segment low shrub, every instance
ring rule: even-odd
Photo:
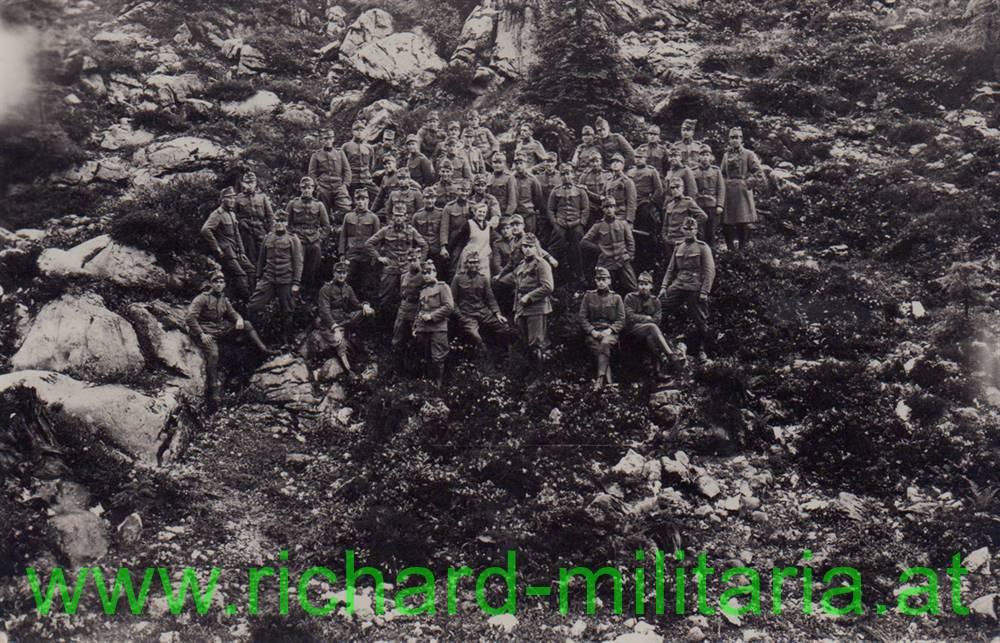
[[[225,102],[246,100],[255,94],[257,90],[251,80],[243,79],[223,79],[215,82],[207,86],[200,97],[209,100],[215,100]]]
[[[754,81],[745,94],[746,99],[765,114],[786,114],[790,116],[811,117],[819,117],[831,109],[833,103],[828,96],[821,91],[800,83],[790,82],[771,79]]]
[[[48,220],[71,214],[82,215],[91,214],[100,207],[107,197],[115,193],[116,189],[108,186],[96,185],[84,187],[41,184],[30,184],[15,187],[8,192],[8,197],[0,201],[0,226],[15,229],[25,227],[40,227]]]
[[[14,183],[29,182],[69,168],[85,160],[86,155],[83,149],[67,135],[63,128],[57,125],[50,125],[26,128],[23,123],[0,126],[0,137],[4,142],[0,154],[0,189]]]
[[[137,129],[144,129],[159,133],[172,132],[180,132],[188,129],[189,124],[185,118],[171,111],[164,109],[157,109],[155,110],[144,110],[136,112],[133,117],[133,127]]]

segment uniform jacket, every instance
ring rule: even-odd
[[[684,196],[676,201],[668,198],[664,203],[661,236],[669,246],[683,241],[684,237],[681,227],[686,217],[693,217],[700,224],[707,220],[707,215],[691,197]]]
[[[491,177],[491,181],[486,191],[495,197],[500,205],[502,215],[510,215],[514,214],[517,208],[518,201],[517,196],[517,186],[516,181],[513,175],[506,171],[498,173],[495,171]]]
[[[374,149],[368,143],[351,140],[343,144],[341,148],[347,158],[349,167],[351,171],[353,183],[361,184],[370,182],[374,164]]]
[[[365,247],[365,242],[379,230],[380,226],[379,218],[372,212],[367,210],[359,214],[356,210],[351,210],[345,216],[339,237],[338,249],[341,256],[345,256],[352,249]]]
[[[690,243],[685,241],[676,246],[663,280],[661,289],[675,288],[685,291],[699,292],[706,295],[710,293],[715,277],[715,265],[711,249],[706,243],[697,240]]]
[[[737,153],[728,151],[724,154],[721,171],[726,183],[726,200],[724,218],[724,224],[753,223],[757,221],[757,216],[752,188],[753,182],[762,182],[766,180],[760,161],[756,154],[748,149],[743,148]]]
[[[430,185],[435,181],[436,177],[433,167],[428,157],[418,152],[417,154],[408,156],[406,163],[410,173],[410,178],[415,181],[422,187],[426,187]]]
[[[595,142],[602,151],[602,155],[605,163],[609,162],[612,155],[618,153],[623,156],[626,169],[634,165],[634,149],[625,138],[620,134],[612,133],[604,139],[595,136]]]
[[[464,271],[456,273],[451,283],[451,289],[457,309],[460,314],[476,317],[485,316],[491,314],[498,316],[501,314],[491,286],[485,276],[477,272],[473,274]]]
[[[201,234],[213,251],[219,254],[237,256],[246,255],[235,214],[226,210],[220,206],[209,215],[201,229]]]
[[[515,212],[524,215],[531,215],[537,213],[542,214],[545,209],[545,204],[543,200],[542,188],[537,178],[530,174],[518,176],[516,172],[513,175],[515,182],[517,197],[517,206]]]
[[[364,243],[368,246],[376,250],[380,255],[388,258],[390,262],[386,267],[401,269],[406,264],[408,251],[414,247],[418,247],[426,255],[428,244],[413,226],[405,224],[398,231],[391,223],[382,228]]]
[[[319,290],[318,301],[318,313],[320,321],[325,328],[331,327],[335,324],[344,325],[351,325],[361,317],[361,305],[352,287],[348,284],[340,285],[333,281],[329,281]]]
[[[434,158],[434,153],[439,143],[445,140],[446,136],[444,132],[440,129],[431,129],[426,126],[422,126],[416,134],[420,152],[430,158]]]
[[[188,308],[186,319],[189,334],[196,337],[207,331],[217,330],[222,327],[225,320],[236,324],[240,317],[224,294],[217,295],[213,292],[207,291],[195,297]]]
[[[609,174],[600,168],[588,168],[581,172],[579,176],[579,184],[586,189],[592,208],[599,209],[604,188],[609,178]]]
[[[530,138],[526,141],[518,140],[515,147],[515,157],[519,155],[524,155],[527,159],[529,165],[537,164],[545,160],[548,155],[540,142],[533,138]]]
[[[411,178],[406,185],[398,185],[390,191],[385,201],[385,214],[390,217],[396,203],[403,203],[406,208],[407,215],[411,215],[424,207],[424,202],[422,193],[418,184],[414,181]]]
[[[485,157],[501,148],[498,140],[491,130],[481,125],[480,127],[472,130],[473,141],[476,146]]]
[[[342,149],[335,149],[331,151],[322,149],[313,153],[309,161],[308,174],[323,188],[334,188],[351,184],[352,178],[351,168],[347,157]]]
[[[703,141],[694,140],[690,143],[686,143],[682,140],[675,143],[681,152],[681,160],[684,165],[693,169],[699,165],[699,161],[700,149],[703,144]]]
[[[491,274],[499,276],[504,271],[511,260],[513,252],[513,240],[509,240],[501,238],[494,241],[492,251],[490,258],[491,264]]]
[[[288,215],[288,230],[298,236],[301,241],[305,244],[317,243],[326,234],[331,230],[331,223],[326,209],[323,203],[315,198],[306,199],[301,196],[291,200],[285,208]]]
[[[668,154],[668,150],[665,144],[659,142],[654,144],[644,143],[637,148],[646,152],[648,165],[656,169],[662,177],[669,168]]]
[[[607,179],[604,186],[603,191],[605,195],[614,197],[616,201],[616,209],[618,216],[623,217],[630,223],[634,222],[637,206],[637,194],[635,184],[628,176],[624,174],[618,175],[611,174]]]
[[[585,334],[589,335],[595,330],[604,330],[609,328],[618,335],[624,327],[626,322],[626,313],[624,304],[621,296],[610,290],[602,295],[597,289],[587,291],[582,298],[579,311],[580,322]]]
[[[622,219],[617,219],[610,222],[602,218],[602,220],[595,223],[583,238],[582,242],[596,243],[601,251],[596,265],[610,269],[618,269],[632,259],[635,255],[635,243],[631,225]]]
[[[724,207],[725,201],[725,182],[722,176],[720,168],[716,166],[711,166],[705,170],[700,167],[694,168],[692,172],[697,186],[698,194],[697,201],[700,207],[708,213],[708,208]]]
[[[603,165],[604,156],[602,148],[595,143],[589,144],[580,143],[575,150],[571,162],[574,166],[579,167],[581,163],[585,162],[587,158],[592,155],[596,155],[602,159],[602,163]]]
[[[300,285],[303,268],[303,254],[301,241],[292,233],[287,231],[283,234],[270,233],[266,236],[261,246],[256,266],[258,279],[276,285]]]
[[[624,303],[626,311],[626,321],[627,327],[631,327],[637,324],[644,323],[652,323],[659,325],[662,318],[662,305],[660,300],[656,295],[652,293],[648,296],[644,296],[637,291],[626,295],[624,299]]]
[[[273,209],[270,199],[260,190],[250,193],[242,192],[237,195],[235,210],[242,229],[252,233],[257,239],[261,238],[269,232],[273,226]]]
[[[668,188],[670,179],[677,175],[682,179],[684,187],[684,196],[695,198],[699,195],[698,190],[692,170],[686,166],[678,169],[668,169],[662,178],[665,188]]]
[[[471,205],[469,201],[463,201],[455,200],[450,202],[444,207],[439,234],[440,247],[450,248],[462,233],[466,226],[466,224],[471,217]]]
[[[441,248],[441,229],[443,217],[443,208],[436,207],[435,205],[425,203],[425,207],[414,214],[411,221],[412,225],[416,229],[429,245],[429,249],[432,254],[438,254]]]
[[[660,203],[663,195],[663,186],[659,171],[654,167],[647,164],[644,168],[634,167],[627,172],[628,177],[632,180],[635,186],[637,203],[645,203],[650,202],[656,204]]]
[[[412,320],[416,317],[420,302],[420,294],[425,284],[424,278],[422,273],[419,268],[415,271],[408,269],[401,273],[400,278],[400,294],[401,298],[397,313],[400,319]]]
[[[545,259],[541,258],[521,262],[513,271],[500,278],[501,282],[515,285],[515,296],[514,309],[515,319],[524,316],[530,316],[547,314],[552,312],[550,296],[554,289],[554,283],[551,267]],[[521,298],[526,296],[529,300],[527,304],[522,304]]]
[[[419,332],[446,332],[448,328],[448,318],[455,309],[454,301],[450,287],[444,282],[438,281],[433,284],[427,285],[420,291],[418,312],[414,322],[414,331]],[[429,321],[425,321],[421,318],[425,314],[430,314],[433,318]]]
[[[567,185],[563,184],[553,189],[548,200],[547,210],[553,223],[565,228],[570,228],[578,225],[586,227],[590,217],[590,201],[585,189],[575,185]]]
[[[539,182],[542,189],[543,204],[547,205],[548,201],[553,189],[562,183],[561,175],[555,171],[548,173],[540,165],[532,168],[532,173]]]

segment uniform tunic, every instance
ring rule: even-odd
[[[725,181],[725,207],[723,223],[727,225],[753,223],[757,222],[757,216],[753,194],[751,186],[754,181],[764,181],[765,177],[759,159],[755,153],[742,147],[738,152],[726,151],[721,167],[721,171]]]

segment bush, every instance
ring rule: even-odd
[[[121,243],[151,252],[168,264],[181,255],[191,250],[200,238],[200,230],[208,214],[219,205],[219,187],[214,181],[202,178],[185,178],[172,179],[167,185],[140,190],[134,200],[127,203],[126,208],[112,220],[110,232],[112,238]]]
[[[170,132],[180,132],[188,129],[189,124],[185,118],[171,111],[164,109],[157,109],[155,110],[144,110],[136,112],[133,117],[133,127],[137,129],[144,129],[159,133]]]
[[[257,90],[250,80],[240,79],[227,79],[217,81],[207,86],[203,92],[201,97],[207,100],[214,100],[226,102],[246,100],[255,94]]]
[[[130,75],[138,75],[151,72],[156,68],[157,64],[152,58],[138,56],[135,47],[113,43],[100,44],[94,53],[94,57],[97,62],[99,69],[105,72],[115,72]]]
[[[61,127],[53,125],[25,129],[24,124],[8,124],[0,128],[0,138],[4,141],[0,154],[0,189],[4,189],[12,183],[29,182],[69,168],[85,160],[86,155],[83,149],[73,141]]]
[[[115,189],[107,186],[97,185],[84,187],[41,184],[31,184],[11,189],[8,193],[8,197],[0,201],[0,226],[15,229],[25,227],[40,227],[48,220],[72,214],[85,215],[93,213]]]
[[[312,72],[315,66],[313,62],[314,58],[308,53],[326,44],[319,36],[283,25],[275,25],[265,27],[255,32],[249,44],[257,48],[265,55],[269,69],[275,76],[296,76]]]
[[[315,84],[304,84],[300,81],[282,80],[275,80],[268,84],[267,89],[275,93],[286,103],[302,103],[324,111],[326,106],[323,96],[323,92]]]
[[[714,138],[722,141],[726,141],[726,129],[737,125],[743,128],[744,136],[748,139],[759,138],[762,131],[759,124],[759,119],[754,117],[744,108],[723,93],[691,85],[683,85],[675,89],[668,103],[652,119],[666,132],[678,132],[683,121],[690,118],[697,119],[703,138]]]
[[[765,114],[786,114],[790,116],[806,116],[817,117],[821,116],[831,108],[831,102],[827,95],[816,89],[797,83],[769,79],[752,82],[745,95],[746,99]]]
[[[458,98],[462,98],[469,99],[474,95],[472,91],[474,75],[474,70],[466,65],[450,65],[443,70],[438,75],[435,82],[440,88]]]

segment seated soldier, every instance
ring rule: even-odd
[[[617,345],[619,334],[625,326],[626,317],[624,304],[621,296],[610,290],[611,280],[610,272],[606,268],[598,267],[594,270],[597,288],[586,292],[582,298],[579,312],[580,320],[588,347],[595,357],[597,365],[597,374],[593,385],[594,391],[602,388],[606,384],[613,385],[610,363],[610,357],[613,347]]]
[[[477,253],[468,253],[465,257],[464,270],[456,273],[451,283],[451,288],[456,307],[456,315],[460,332],[472,340],[480,357],[488,358],[488,351],[480,332],[481,327],[487,329],[494,333],[503,334],[509,332],[508,321],[501,312],[489,280],[480,271],[481,256]]]
[[[222,272],[217,272],[212,275],[205,291],[195,297],[188,309],[186,319],[188,331],[196,343],[203,350],[206,367],[206,387],[207,397],[210,405],[217,406],[221,401],[218,376],[218,365],[219,359],[218,340],[230,339],[237,335],[243,335],[250,339],[257,349],[265,355],[275,355],[278,351],[270,351],[263,343],[250,322],[245,321],[235,310],[224,293],[226,282]]]
[[[638,275],[638,291],[627,294],[624,300],[626,316],[625,336],[632,338],[645,344],[651,354],[655,357],[656,376],[662,376],[665,372],[665,366],[674,360],[674,353],[659,327],[662,316],[660,299],[652,294],[653,282],[652,273],[647,271]]]
[[[316,359],[332,352],[336,353],[349,377],[353,379],[358,378],[350,364],[348,354],[350,347],[350,339],[346,333],[357,326],[365,317],[371,317],[375,312],[367,302],[359,302],[353,289],[347,282],[349,270],[349,262],[341,261],[334,266],[333,279],[321,287],[318,298],[318,316],[315,327],[308,337],[301,351],[305,359]]]

